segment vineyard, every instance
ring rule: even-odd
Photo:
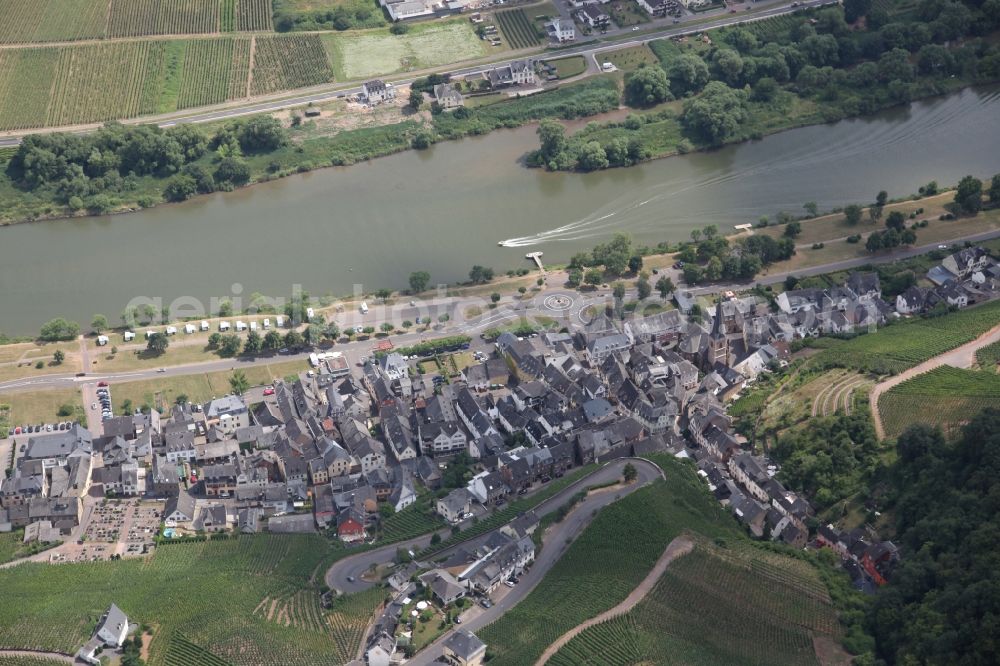
[[[222,659],[201,647],[192,643],[181,635],[175,634],[170,637],[169,648],[164,660],[165,666],[230,666],[229,662]]]
[[[976,359],[978,364],[985,370],[989,370],[996,371],[999,363],[1000,365],[1000,341],[980,348],[976,353]]]
[[[413,504],[387,518],[384,522],[380,539],[386,543],[405,540],[426,534],[445,525],[433,506],[433,496],[429,494],[420,498]]]
[[[0,572],[5,604],[0,604],[0,648],[50,650],[73,653],[89,636],[103,611],[114,601],[135,621],[159,625],[150,645],[150,666],[189,664],[184,652],[209,652],[218,659],[203,654],[196,662],[216,666],[222,659],[236,666],[276,663],[307,666],[327,666],[332,652],[356,649],[359,638],[348,619],[370,615],[378,599],[345,599],[338,614],[318,609],[319,589],[311,582],[314,572],[330,561],[332,552],[325,538],[313,535],[260,535],[202,542],[162,545],[153,556],[143,559],[53,566],[31,564]],[[278,599],[287,606],[287,624],[254,612],[264,599]]]
[[[901,383],[879,397],[879,411],[888,437],[895,437],[902,433],[908,426],[919,423],[942,428],[948,436],[958,435],[958,428],[984,408],[1000,404],[1000,376],[995,373],[960,369],[949,366],[941,366]]]
[[[895,374],[968,342],[1000,323],[1000,300],[940,317],[927,319],[917,318],[889,326],[878,331],[833,345],[813,358],[821,365],[852,368],[864,371]]]
[[[333,75],[318,35],[285,35],[258,37],[228,35],[205,39],[120,41],[69,46],[0,49],[0,131],[90,123],[172,111],[247,97],[252,38],[257,41],[252,91],[254,95],[329,82]]]
[[[288,89],[317,85],[331,81],[333,74],[320,35],[281,35],[256,37],[253,78],[251,88],[251,95],[260,95]]]
[[[20,656],[0,655],[0,666],[56,666],[67,663],[57,659],[38,656]]]
[[[273,31],[271,0],[236,0],[236,29],[240,31]]]
[[[0,0],[0,43],[11,44],[51,41],[70,41],[101,38],[104,34],[108,4],[108,0]]]
[[[186,47],[184,57],[184,75],[181,80],[181,85],[176,108],[181,109],[204,105],[220,103],[227,100],[245,97],[248,73],[251,43],[248,37],[191,41]]]
[[[747,30],[754,34],[760,42],[773,41],[785,35],[796,25],[804,20],[801,16],[797,16],[792,14],[787,14],[751,22],[741,28]]]
[[[560,635],[583,621],[612,607],[625,598],[646,575],[669,542],[683,531],[692,530],[708,536],[724,536],[741,539],[737,526],[705,490],[704,486],[690,469],[671,459],[656,459],[666,471],[670,483],[659,482],[637,491],[602,510],[587,529],[578,537],[546,576],[528,596],[500,619],[484,628],[478,635],[497,655],[491,663],[499,666],[531,663]]]
[[[517,49],[535,47],[541,40],[533,24],[524,9],[515,9],[496,13],[495,17],[503,34],[512,48]]]
[[[169,34],[211,33],[218,31],[220,0],[111,0],[111,6],[108,18],[107,37],[114,38]]]
[[[811,636],[817,634],[837,637],[840,631],[837,616],[824,587],[810,564],[749,546],[720,548],[703,541],[693,552],[673,562],[647,597],[627,614],[588,629],[570,641],[548,662],[554,666],[586,665],[625,666],[629,664],[659,662],[663,655],[671,655],[671,662],[690,664],[817,664]]]

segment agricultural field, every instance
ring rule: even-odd
[[[841,634],[836,612],[816,571],[806,562],[760,550],[745,542],[723,548],[702,540],[691,553],[674,560],[645,599],[627,614],[588,629],[570,641],[548,662],[554,666],[624,666],[637,663],[662,663],[663,655],[670,655],[669,663],[700,664],[766,664],[809,665],[818,663],[813,646],[813,635],[824,635],[836,639]]]
[[[57,666],[66,663],[57,659],[38,656],[20,656],[0,655],[0,666]]]
[[[516,49],[531,48],[537,46],[542,40],[532,21],[528,17],[527,11],[523,9],[515,9],[496,12],[495,18],[503,35],[512,48]]]
[[[181,109],[218,103],[247,96],[247,88],[251,42],[251,38],[223,38],[221,39],[195,40],[190,42],[184,52],[184,74],[182,78],[176,108]]]
[[[407,34],[395,35],[384,29],[338,33],[322,36],[338,79],[360,79],[448,64],[480,57],[487,54],[485,43],[478,38],[467,21],[455,21],[413,24]]]
[[[916,318],[888,326],[874,333],[863,335],[844,342],[832,340],[828,348],[814,357],[816,363],[833,367],[843,367],[878,373],[895,374],[972,340],[1000,323],[1000,300],[936,318]]]
[[[670,541],[687,530],[707,536],[738,540],[742,538],[737,525],[713,499],[690,468],[666,456],[655,460],[664,468],[669,479],[639,490],[602,510],[587,529],[576,539],[547,575],[529,595],[500,619],[477,633],[496,656],[490,663],[497,666],[530,664],[558,637],[576,625],[612,607],[626,597],[647,574]]]
[[[89,637],[98,618],[111,602],[118,604],[134,621],[157,626],[150,646],[150,666],[189,664],[248,666],[269,663],[309,666],[326,666],[334,655],[353,654],[361,639],[363,627],[383,597],[370,594],[347,597],[328,612],[318,606],[319,589],[311,578],[332,557],[331,545],[322,537],[314,535],[246,535],[231,539],[161,545],[151,557],[114,562],[108,561],[54,566],[31,564],[0,572],[5,602],[0,608],[0,647],[72,652]]]
[[[219,0],[112,0],[108,17],[107,37],[114,38],[170,34],[213,33],[218,31],[219,14],[220,4]]]
[[[1000,376],[993,372],[960,369],[944,365],[901,383],[880,396],[878,406],[887,437],[898,437],[908,426],[918,423],[940,427],[949,438],[958,435],[960,427],[984,408],[1000,404]]]
[[[330,82],[334,78],[320,35],[277,35],[275,36],[259,36],[255,38],[254,65],[250,90],[252,95],[261,95],[283,90],[312,86]]]
[[[236,30],[241,31],[256,31],[267,32],[273,30],[272,15],[272,5],[271,0],[235,0]]]
[[[108,5],[108,0],[0,0],[0,44],[34,43],[52,41],[71,41],[100,38],[104,36]]]
[[[1000,341],[981,348],[976,352],[976,358],[977,362],[982,369],[996,372],[1000,363]]]

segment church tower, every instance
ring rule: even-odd
[[[709,338],[709,342],[706,357],[707,363],[709,367],[713,367],[717,362],[727,366],[729,365],[729,343],[725,331],[723,320],[722,302],[720,301],[717,305],[715,316]]]

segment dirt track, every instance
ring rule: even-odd
[[[878,439],[885,439],[885,433],[878,407],[878,400],[881,394],[905,381],[942,365],[948,365],[958,368],[970,368],[975,362],[975,353],[980,348],[1000,340],[1000,323],[974,340],[926,361],[886,380],[874,386],[869,395],[869,401]]]
[[[686,537],[677,537],[670,542],[653,568],[638,586],[630,593],[626,599],[614,607],[576,626],[565,633],[549,646],[535,663],[535,666],[542,666],[562,647],[574,637],[586,629],[627,612],[639,603],[645,597],[658,581],[670,563],[677,558],[690,552],[694,548],[694,543]]]

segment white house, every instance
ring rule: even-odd
[[[104,346],[108,344],[109,340],[108,336],[102,335],[98,335],[96,342],[98,346]]]
[[[548,22],[545,26],[550,38],[558,42],[562,43],[575,40],[576,36],[576,30],[573,21],[560,18],[555,18]]]

